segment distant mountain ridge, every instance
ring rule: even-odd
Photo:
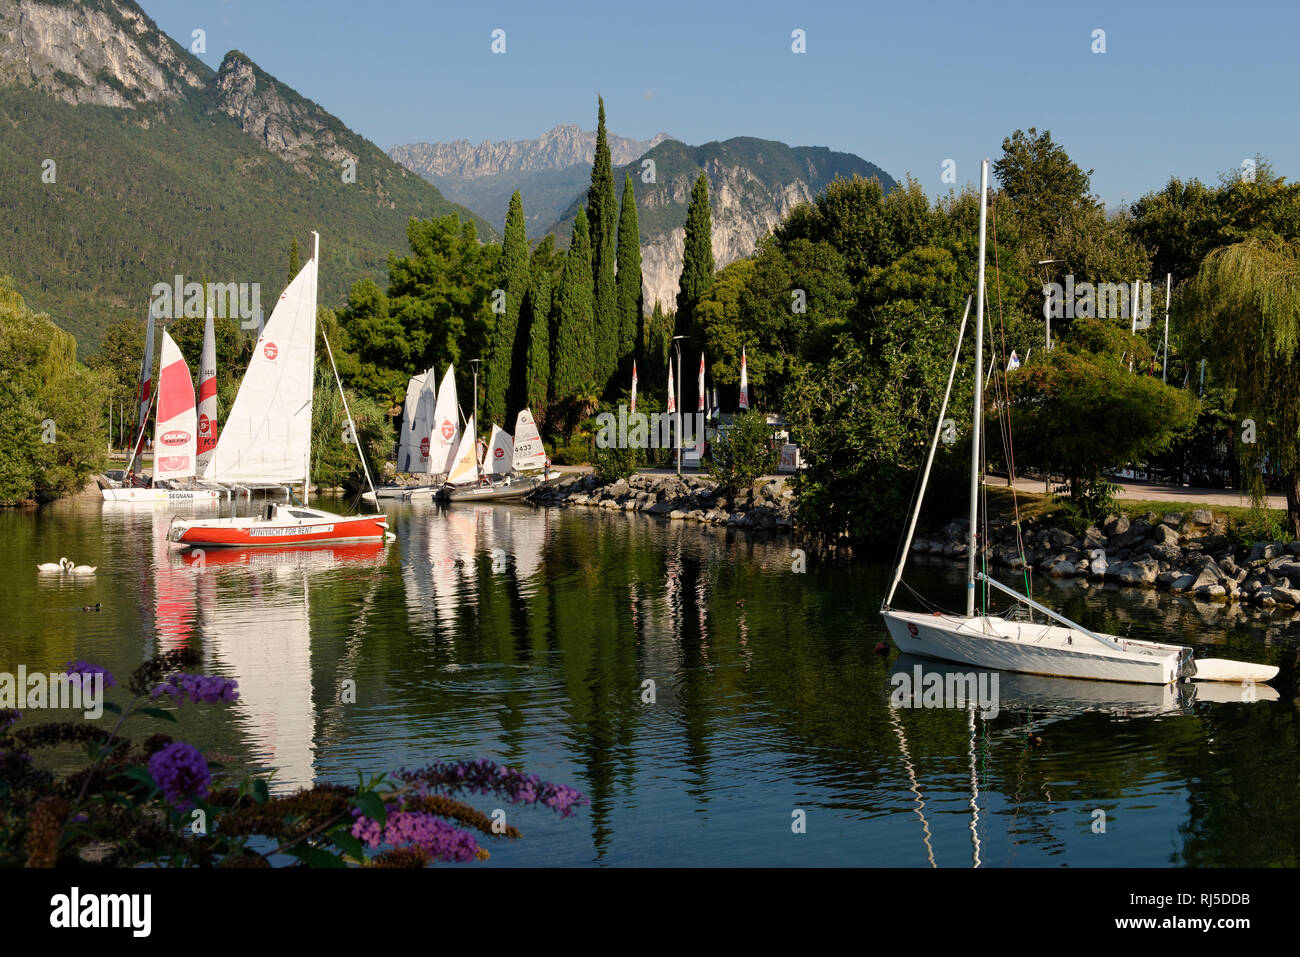
[[[28,302],[77,336],[81,355],[94,350],[105,326],[119,317],[141,317],[151,286],[181,273],[188,278],[260,283],[267,313],[286,282],[289,243],[316,228],[322,233],[321,303],[340,305],[353,281],[368,276],[384,282],[388,251],[405,251],[408,218],[456,214],[475,222],[483,239],[496,235],[490,223],[454,203],[318,105],[263,71],[243,54],[232,50],[215,72],[166,35],[132,0],[0,0],[0,168],[28,173],[0,177],[0,205],[14,239],[0,249],[0,274],[11,274]]]
[[[388,152],[391,158],[421,176],[476,178],[509,173],[522,173],[562,169],[578,164],[590,166],[594,158],[596,132],[583,130],[575,124],[560,124],[532,139],[481,143],[476,146],[463,138],[450,142],[405,144],[391,147]],[[671,136],[662,132],[647,140],[636,140],[612,134],[607,135],[614,164],[627,164]]]

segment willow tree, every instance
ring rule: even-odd
[[[1300,395],[1295,388],[1300,379],[1300,243],[1273,238],[1248,240],[1214,250],[1206,257],[1196,275],[1180,290],[1178,315],[1191,343],[1199,341],[1212,373],[1232,395],[1237,453],[1251,482],[1252,496],[1258,504],[1263,498],[1262,470],[1266,459],[1284,475],[1289,531],[1300,538]]]

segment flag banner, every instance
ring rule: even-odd
[[[740,409],[749,410],[749,399],[747,377],[747,357],[744,349],[742,349],[742,359],[740,375],[740,388],[738,405]]]
[[[634,359],[632,374],[631,400],[630,403],[630,412],[636,413],[637,388],[638,381],[637,370],[637,366]]]
[[[705,411],[705,399],[706,395],[705,388],[705,365],[704,354],[701,352],[701,357],[698,375],[698,397],[697,411],[701,412]]]
[[[668,365],[668,384],[667,389],[668,393],[667,406],[667,413],[676,413],[676,400],[674,380],[673,365],[670,357]]]

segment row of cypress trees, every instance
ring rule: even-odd
[[[485,364],[484,410],[490,421],[507,422],[507,416],[526,404],[542,420],[557,404],[589,408],[627,387],[634,358],[648,346],[644,315],[639,225],[632,175],[626,175],[620,203],[616,197],[603,98],[599,98],[596,148],[586,206],[577,210],[570,247],[560,265],[547,240],[530,256],[520,193],[513,193],[506,218],[500,276],[504,302],[499,304]],[[689,330],[691,309],[714,279],[707,178],[702,172],[694,186],[687,219],[685,252],[675,331]],[[664,356],[651,356],[650,370],[664,365]],[[653,351],[665,352],[666,344],[660,336]]]

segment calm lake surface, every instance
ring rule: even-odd
[[[0,511],[0,670],[59,671],[73,657],[104,664],[122,681],[146,655],[186,645],[202,651],[205,671],[238,679],[241,697],[234,705],[187,706],[178,727],[142,719],[137,730],[163,730],[226,758],[228,767],[271,772],[279,790],[447,759],[488,757],[581,789],[593,803],[568,821],[536,808],[509,812],[523,839],[491,843],[488,865],[747,865],[1034,866],[1297,865],[1300,848],[1300,746],[1295,667],[1299,628],[1281,619],[1139,592],[1035,582],[1035,595],[1092,628],[1194,644],[1199,653],[1278,663],[1275,692],[1192,685],[1177,690],[1001,675],[998,716],[988,719],[963,708],[890,708],[891,672],[912,676],[915,662],[873,651],[886,634],[877,610],[891,570],[881,563],[828,566],[809,556],[806,573],[793,572],[790,540],[593,509],[542,510],[519,505],[390,508],[397,540],[383,547],[209,553],[201,570],[164,542],[173,507],[116,506],[85,498],[36,511]],[[909,566],[906,582],[950,609],[964,602],[962,569],[928,560]],[[90,581],[38,575],[34,565],[65,556],[100,568]],[[794,833],[796,811],[805,812],[806,833]]]

